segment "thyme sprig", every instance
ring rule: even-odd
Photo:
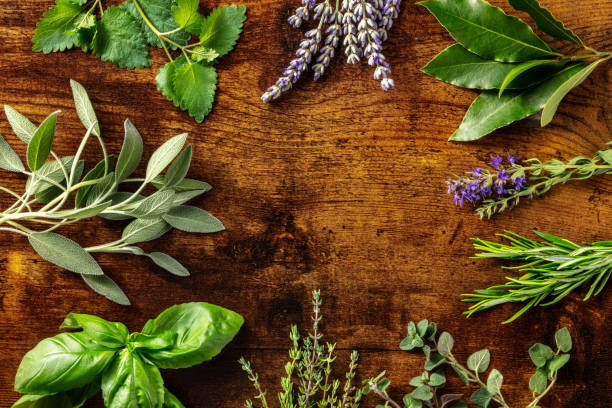
[[[560,301],[573,291],[583,287],[589,287],[584,299],[585,301],[597,295],[604,289],[612,273],[612,241],[602,241],[582,246],[557,236],[537,231],[533,232],[544,241],[538,242],[509,231],[498,235],[509,241],[509,245],[475,238],[473,239],[475,250],[482,251],[474,256],[479,259],[488,258],[500,259],[522,263],[518,266],[503,268],[525,272],[521,277],[507,277],[507,283],[494,286],[468,294],[463,294],[463,302],[475,303],[464,313],[469,316],[482,311],[508,303],[524,303],[523,307],[504,323],[511,323],[534,306],[549,306]]]

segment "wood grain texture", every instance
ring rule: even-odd
[[[164,372],[167,386],[190,408],[237,407],[253,392],[235,360],[243,355],[252,361],[274,398],[288,345],[287,333],[291,322],[309,324],[309,291],[320,287],[323,292],[326,340],[338,342],[342,366],[351,347],[362,352],[362,377],[387,370],[393,382],[392,395],[400,398],[410,378],[422,371],[422,357],[397,350],[409,321],[428,317],[455,336],[460,357],[489,345],[495,367],[504,373],[507,398],[516,408],[529,402],[527,384],[532,368],[526,352],[533,342],[551,342],[556,329],[567,325],[577,340],[571,363],[562,371],[558,387],[542,404],[548,408],[611,407],[612,386],[609,318],[612,302],[609,290],[585,304],[577,293],[556,306],[536,310],[507,327],[498,324],[515,309],[509,306],[465,320],[459,294],[503,280],[499,262],[473,261],[469,236],[489,238],[507,228],[526,235],[534,227],[580,241],[612,239],[612,178],[600,178],[564,187],[489,222],[480,221],[469,209],[454,209],[444,191],[444,179],[488,158],[490,153],[508,151],[527,157],[562,158],[594,153],[612,138],[612,65],[606,64],[566,99],[552,125],[540,130],[537,118],[525,120],[473,144],[447,143],[476,93],[441,83],[418,70],[452,40],[424,8],[407,3],[385,47],[398,89],[382,93],[367,67],[334,62],[328,74],[316,84],[306,80],[279,102],[263,106],[258,97],[283,69],[299,41],[299,33],[285,25],[286,18],[299,0],[245,0],[249,17],[237,49],[220,62],[217,98],[212,114],[200,125],[171,105],[154,87],[155,70],[122,70],[79,51],[46,55],[30,52],[34,25],[53,2],[49,0],[0,2],[0,103],[12,105],[37,122],[56,109],[62,109],[55,148],[62,155],[73,153],[83,132],[72,104],[69,77],[81,82],[91,94],[110,152],[120,151],[124,119],[129,117],[143,134],[147,158],[166,138],[188,131],[195,151],[190,176],[210,182],[215,190],[193,203],[220,217],[229,231],[204,237],[175,231],[146,247],[176,255],[194,274],[188,279],[173,278],[144,259],[126,256],[99,256],[103,269],[121,284],[135,305],[128,308],[115,305],[90,292],[79,278],[39,259],[22,236],[0,235],[0,407],[9,407],[19,396],[11,390],[19,359],[42,338],[56,334],[63,317],[69,312],[92,313],[139,330],[145,321],[175,303],[206,300],[241,312],[247,323],[237,338],[216,360],[191,369]],[[612,49],[612,0],[541,1],[591,46]],[[101,243],[117,238],[123,225],[100,221],[64,230],[82,243]],[[25,150],[2,117],[0,131],[22,156]],[[23,181],[2,171],[0,184],[20,189]],[[154,69],[165,62],[162,51],[153,51]],[[203,0],[203,9],[210,10],[217,2]],[[86,157],[97,160],[98,152],[92,149]],[[88,403],[86,407],[102,407],[100,400]],[[508,9],[505,1],[497,0],[492,3]],[[6,208],[10,199],[2,197],[0,204]]]

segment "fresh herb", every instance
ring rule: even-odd
[[[75,81],[71,82],[77,113],[87,130],[74,156],[60,157],[52,150],[58,111],[51,114],[38,127],[10,106],[5,106],[6,115],[16,135],[27,144],[27,169],[10,145],[0,135],[0,168],[27,176],[24,194],[20,194],[6,187],[0,186],[0,191],[15,197],[15,203],[0,213],[0,231],[16,233],[27,237],[34,250],[46,260],[72,272],[78,273],[94,291],[119,304],[130,305],[128,298],[115,282],[104,273],[91,254],[98,253],[131,254],[148,257],[160,267],[177,276],[189,276],[187,269],[169,255],[160,252],[146,253],[134,244],[155,240],[174,228],[188,232],[211,233],[224,230],[223,224],[210,214],[196,207],[182,205],[187,201],[210,190],[211,186],[203,182],[185,178],[190,166],[192,151],[191,144],[182,151],[187,135],[183,134],[173,137],[156,150],[150,158],[144,177],[132,178],[132,174],[139,165],[143,151],[143,142],[140,134],[129,120],[125,120],[125,137],[121,151],[115,163],[114,156],[107,153],[94,110],[85,89]],[[84,248],[70,239],[55,232],[58,228],[96,216],[111,220],[132,220],[124,229],[121,238],[112,242]],[[84,175],[85,164],[81,157],[92,134],[99,144],[103,155],[103,159]],[[135,192],[119,191],[123,184],[137,185]],[[143,195],[147,186],[153,186],[157,191],[147,196]]]
[[[57,0],[55,4],[38,23],[33,40],[33,50],[46,53],[62,51],[78,46],[85,52],[90,51],[105,61],[123,68],[142,68],[151,66],[149,45],[163,48],[170,62],[160,68],[156,79],[158,89],[175,105],[188,112],[199,124],[211,112],[217,83],[217,74],[213,65],[217,63],[219,58],[230,52],[239,38],[245,20],[246,6],[225,6],[214,9],[207,18],[198,12],[199,0],[128,0],[117,6],[103,7],[102,0]],[[173,52],[177,52],[178,57],[173,57]],[[196,41],[190,42],[193,35]]]
[[[280,378],[282,392],[278,393],[279,407],[284,408],[307,408],[316,407],[343,408],[358,408],[361,399],[362,391],[354,386],[353,382],[358,364],[358,353],[354,350],[350,356],[349,370],[346,374],[344,383],[339,379],[332,379],[332,364],[336,360],[335,351],[336,345],[331,343],[323,344],[321,340],[323,336],[320,330],[320,324],[322,317],[320,310],[321,304],[320,291],[313,291],[313,329],[308,335],[301,339],[297,326],[293,325],[290,332],[290,338],[292,346],[289,350],[289,361],[285,366],[286,376]],[[258,376],[251,367],[251,363],[241,358],[240,363],[257,392],[255,399],[259,401],[258,405],[264,408],[269,407],[266,397],[266,393],[260,384]],[[252,400],[246,400],[246,408],[254,407]]]
[[[521,263],[521,265],[512,267],[503,267],[509,270],[517,270],[525,274],[519,277],[507,277],[507,284],[493,286],[484,290],[477,290],[472,294],[464,294],[463,301],[476,303],[464,313],[468,316],[507,303],[523,303],[524,305],[520,310],[504,323],[512,322],[534,306],[548,306],[558,302],[574,290],[589,286],[584,301],[597,295],[604,289],[612,273],[612,241],[603,241],[581,246],[560,237],[538,231],[533,231],[543,242],[537,242],[508,231],[499,236],[509,241],[509,244],[496,243],[476,238],[472,239],[475,249],[482,252],[476,254],[475,258],[500,259]]]
[[[423,68],[423,72],[449,83],[466,88],[484,90],[469,109],[461,125],[449,140],[470,141],[478,139],[497,129],[541,111],[541,125],[546,127],[552,120],[562,99],[574,88],[580,85],[599,65],[612,58],[612,52],[600,52],[586,45],[536,0],[509,0],[510,5],[517,10],[528,12],[540,30],[555,38],[571,42],[582,47],[586,54],[572,56],[563,54],[540,39],[527,24],[518,18],[507,14],[483,0],[430,0],[419,3],[429,10],[448,31],[458,43],[446,49]]]
[[[503,211],[512,209],[517,206],[522,198],[531,198],[545,194],[554,186],[571,181],[588,179],[594,176],[612,174],[612,149],[604,149],[597,152],[593,158],[578,156],[565,163],[559,160],[555,160],[544,162],[536,158],[523,161],[519,158],[508,154],[506,162],[498,155],[492,157],[491,165],[495,171],[491,171],[477,167],[468,172],[466,176],[451,179],[447,181],[448,191],[453,197],[453,202],[461,207],[466,201],[476,206],[476,213],[482,218],[488,218]]]
[[[288,20],[292,27],[297,28],[312,18],[314,27],[307,31],[296,53],[296,58],[292,60],[280,78],[261,96],[262,102],[267,103],[278,98],[292,87],[311,66],[315,82],[322,76],[337,52],[338,46],[343,45],[348,64],[356,64],[363,59],[374,69],[374,79],[379,80],[384,91],[394,88],[394,82],[390,75],[391,71],[383,52],[383,44],[388,38],[388,33],[399,14],[401,0],[341,0],[336,0],[334,5],[332,0],[301,0],[302,4]]]
[[[491,354],[486,348],[469,355],[466,365],[461,364],[453,353],[454,339],[447,331],[436,337],[437,326],[433,323],[424,320],[416,324],[412,321],[408,326],[408,336],[401,342],[400,349],[408,351],[421,348],[426,357],[425,370],[421,375],[411,379],[410,384],[415,389],[403,397],[403,408],[467,408],[468,406],[462,399],[464,394],[440,393],[446,383],[446,377],[443,367],[449,365],[466,385],[475,385],[479,387],[470,397],[470,401],[475,405],[482,408],[494,407],[511,408],[502,394],[503,375],[496,369],[491,369],[485,379],[485,374],[488,370],[491,362]],[[557,380],[558,372],[570,359],[569,351],[572,347],[572,340],[569,332],[565,327],[555,333],[556,351],[546,345],[538,343],[529,349],[529,354],[537,370],[528,382],[533,395],[533,400],[527,407],[538,408],[540,400],[549,393]],[[372,392],[384,400],[386,407],[401,408],[401,405],[391,399],[386,391],[390,384],[383,371],[379,376],[365,381],[365,392]]]
[[[191,367],[212,359],[235,337],[244,321],[240,315],[227,309],[207,303],[188,303],[174,306],[164,311],[156,318],[147,322],[140,333],[130,333],[124,324],[109,322],[97,316],[70,313],[59,328],[81,330],[61,334],[43,340],[23,357],[15,378],[15,390],[25,395],[11,407],[16,408],[78,408],[101,390],[106,408],[184,408],[183,404],[166,389],[159,369],[175,369]]]

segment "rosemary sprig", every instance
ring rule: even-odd
[[[507,277],[507,283],[493,286],[484,290],[478,290],[470,294],[463,294],[463,302],[476,303],[464,312],[467,316],[507,303],[524,303],[523,307],[504,323],[510,323],[535,306],[548,306],[558,302],[574,290],[589,286],[584,301],[597,295],[604,289],[612,273],[612,241],[603,241],[581,246],[560,237],[538,231],[533,232],[544,241],[537,242],[511,232],[507,231],[499,236],[508,240],[510,244],[492,242],[476,238],[472,239],[476,250],[483,251],[476,254],[475,258],[493,258],[523,263],[514,267],[504,267],[504,269],[515,270],[526,273],[519,277]]]

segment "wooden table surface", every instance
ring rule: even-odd
[[[604,177],[566,186],[491,221],[481,221],[468,209],[455,209],[445,191],[445,178],[488,159],[491,153],[510,151],[528,157],[565,159],[594,153],[612,139],[612,65],[603,66],[564,102],[552,125],[540,130],[537,118],[528,119],[472,144],[446,142],[476,94],[424,76],[418,69],[452,41],[426,9],[407,2],[385,48],[398,89],[382,93],[367,66],[348,66],[336,60],[321,82],[304,81],[277,103],[262,105],[259,96],[289,61],[300,36],[284,22],[298,0],[245,0],[249,18],[237,49],[219,63],[219,86],[213,111],[201,125],[172,106],[154,87],[155,69],[124,70],[78,51],[46,55],[30,51],[34,25],[53,2],[46,0],[16,2],[0,0],[0,103],[11,105],[38,122],[55,109],[62,109],[55,146],[61,156],[74,152],[83,132],[74,110],[68,80],[72,78],[85,85],[96,108],[109,150],[118,153],[122,144],[124,118],[130,118],[144,136],[146,157],[168,137],[187,131],[195,150],[190,176],[210,182],[215,190],[193,202],[222,219],[228,231],[204,236],[175,231],[145,247],[176,255],[194,274],[186,279],[171,277],[146,260],[133,256],[99,256],[102,268],[124,288],[134,306],[120,307],[91,292],[78,277],[42,261],[21,236],[0,235],[0,406],[9,407],[19,396],[12,390],[14,374],[23,355],[40,340],[55,333],[68,312],[90,313],[125,323],[134,331],[172,304],[203,300],[233,309],[245,316],[246,324],[233,343],[214,361],[190,369],[164,372],[167,386],[189,407],[239,407],[252,390],[236,361],[242,355],[251,360],[274,400],[286,355],[290,323],[310,324],[310,290],[322,289],[325,339],[339,343],[338,369],[344,368],[348,350],[356,347],[362,354],[361,378],[387,370],[392,381],[392,395],[401,399],[411,377],[422,372],[422,355],[398,351],[408,321],[429,318],[454,335],[460,357],[487,346],[493,352],[493,365],[504,374],[506,399],[518,408],[530,401],[527,383],[533,369],[526,350],[535,342],[551,342],[556,329],[567,325],[576,340],[571,362],[561,373],[559,384],[542,405],[549,408],[612,407],[612,358],[608,315],[612,310],[609,290],[584,304],[578,292],[555,306],[535,310],[511,325],[498,324],[517,308],[509,306],[465,320],[459,294],[504,280],[500,262],[475,261],[468,237],[492,238],[506,228],[527,235],[533,227],[582,242],[611,239],[612,179]],[[612,49],[612,0],[541,1],[594,48]],[[64,230],[69,236],[87,245],[117,239],[123,224],[96,221]],[[24,149],[2,117],[0,131],[23,155]],[[2,171],[1,184],[21,189],[23,180]],[[153,50],[153,68],[165,63],[162,51]],[[203,9],[210,10],[217,2],[203,0]],[[96,161],[99,153],[92,149],[87,157]],[[102,407],[100,398],[85,406]],[[0,202],[3,208],[11,203],[4,195]],[[497,0],[492,3],[509,9],[505,1]]]

